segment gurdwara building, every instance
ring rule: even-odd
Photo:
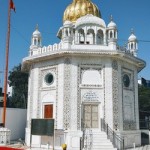
[[[137,57],[138,51],[138,41],[133,31],[127,40],[127,45],[122,47],[117,44],[118,34],[117,26],[112,17],[107,26],[101,15],[99,8],[89,0],[74,0],[65,10],[63,18],[63,24],[58,31],[57,35],[60,40],[60,43],[47,46],[42,46],[42,36],[38,28],[32,33],[31,45],[29,49],[29,55],[23,59],[23,70],[29,71],[28,100],[27,120],[26,133],[26,141],[27,145],[30,145],[31,124],[31,120],[35,118],[53,118],[55,121],[55,138],[54,136],[55,149],[61,149],[61,146],[64,142],[67,146],[67,150],[91,149],[92,150],[107,150],[105,149],[114,150],[117,148],[122,149],[124,144],[125,148],[132,147],[134,142],[136,146],[141,144],[141,132],[139,128],[138,90],[138,74],[145,66],[145,61],[144,61]],[[40,136],[32,135],[32,147],[38,147],[48,145],[52,146],[52,137]]]

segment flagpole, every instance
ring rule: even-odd
[[[3,121],[2,119],[3,123],[2,121],[4,127],[5,127],[6,119],[6,108],[7,94],[7,85],[8,81],[7,83],[8,79],[8,67],[9,53],[9,49],[10,35],[10,22],[11,12],[11,8],[10,6],[11,0],[9,0],[8,7],[8,27],[7,31],[8,29],[7,33],[6,46],[6,50],[5,54],[6,52],[5,56],[6,54],[5,61],[5,69],[4,84],[4,91],[3,106]]]

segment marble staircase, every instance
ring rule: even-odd
[[[93,130],[94,129],[90,130],[92,129],[86,129],[85,131],[84,150],[117,150],[117,148],[114,148],[113,145],[109,139],[107,139],[107,137],[106,133],[97,129]]]

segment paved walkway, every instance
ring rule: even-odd
[[[14,143],[16,144],[12,144],[7,147],[9,147],[18,149],[27,150],[53,150],[53,148],[48,148],[50,149],[46,148],[34,148],[26,147],[28,146],[21,144],[23,143]],[[127,149],[128,150],[150,150],[150,145],[145,145],[147,146],[138,147],[134,149],[135,148]],[[60,148],[55,148],[55,150],[63,150]]]
[[[7,146],[7,147],[16,148],[16,150],[18,149],[25,150],[53,150],[53,148],[47,148],[49,147],[45,148],[31,148],[27,146],[22,144],[22,143],[19,142],[17,143],[14,144],[14,143]],[[55,148],[55,150],[62,150],[62,148]]]

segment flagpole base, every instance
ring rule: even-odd
[[[6,128],[0,127],[0,146],[3,145],[9,145],[10,144],[10,140],[11,132],[10,130]]]

